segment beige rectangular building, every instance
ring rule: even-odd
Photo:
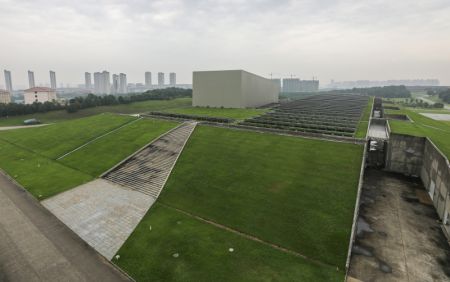
[[[6,104],[11,103],[11,96],[9,91],[7,91],[0,89],[0,103]]]
[[[269,79],[241,70],[225,70],[221,71],[197,71],[193,72],[193,106],[210,107],[239,108],[246,108],[255,107],[278,102],[279,87]]]
[[[46,87],[36,87],[25,90],[24,97],[24,104],[32,104],[35,102],[40,102],[40,103],[56,101],[57,99],[56,91],[53,89]]]

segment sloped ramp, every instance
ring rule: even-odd
[[[157,198],[189,137],[195,128],[196,123],[186,122],[167,133],[117,166],[100,178],[62,193],[43,201],[42,204],[79,236],[106,258],[111,260],[136,227]]]
[[[196,122],[186,122],[174,129],[152,143],[145,148],[111,171],[102,176],[103,178],[111,182],[152,197],[155,199],[159,196],[169,176],[171,171],[175,164],[189,137],[195,128]]]

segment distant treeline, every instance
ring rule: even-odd
[[[78,97],[71,99],[64,104],[62,104],[55,102],[51,102],[27,104],[17,104],[13,103],[7,104],[0,104],[0,117],[13,116],[47,112],[52,111],[65,109],[70,113],[78,111],[80,109],[109,105],[126,104],[139,101],[154,100],[167,100],[184,97],[192,97],[192,89],[170,88],[166,88],[164,89],[158,89],[152,90],[139,94],[133,94],[121,96],[107,95],[99,95],[89,94],[84,97]]]
[[[428,95],[433,96],[438,96],[442,101],[446,103],[450,103],[450,89],[445,89],[447,90],[442,90],[438,91],[434,90],[428,90],[427,93]]]

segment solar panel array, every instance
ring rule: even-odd
[[[298,100],[282,104],[277,108],[263,115],[244,120],[241,125],[256,127],[269,128],[289,131],[341,136],[352,137],[355,132],[364,110],[368,102],[368,96],[357,94],[321,94],[303,98]]]

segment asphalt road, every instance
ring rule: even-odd
[[[100,255],[46,209],[34,198],[27,192],[9,180],[4,174],[0,173],[0,281],[131,281],[128,277],[113,266],[110,262]]]

